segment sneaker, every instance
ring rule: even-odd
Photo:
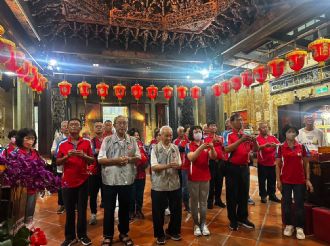
[[[270,195],[269,200],[277,203],[281,203],[281,200],[279,199],[274,195],[275,196],[271,196]]]
[[[294,230],[294,226],[290,225],[286,225],[286,226],[283,233],[285,236],[291,237],[293,234]]]
[[[171,213],[169,209],[170,208],[166,208],[165,213],[166,216],[169,216]]]
[[[255,205],[255,203],[250,197],[248,200],[248,204],[251,205]]]
[[[247,219],[243,221],[239,221],[238,224],[244,226],[246,228],[250,229],[254,229],[255,227],[255,225]]]
[[[96,214],[91,214],[91,218],[89,222],[89,225],[96,225],[97,223]]]
[[[77,239],[73,239],[71,240],[66,240],[60,245],[63,246],[70,246],[75,244],[79,242],[78,241]]]
[[[194,235],[197,236],[201,236],[202,234],[202,232],[199,226],[197,225],[195,225],[194,228]]]
[[[263,203],[267,203],[267,198],[265,197],[261,197],[261,202]]]
[[[158,237],[156,241],[156,242],[158,245],[162,245],[166,244],[166,239],[163,235],[163,237]]]
[[[238,223],[233,221],[231,221],[229,227],[232,231],[237,231],[238,229]]]
[[[62,205],[61,204],[56,212],[58,214],[63,214],[65,211],[65,207]]]
[[[206,224],[205,223],[202,227],[202,232],[203,236],[209,236],[210,234],[210,232]]]
[[[87,246],[85,245],[91,245],[92,243],[92,241],[86,236],[81,238],[80,237],[80,241],[83,245]]]
[[[301,240],[305,239],[305,235],[303,229],[298,227],[296,229],[296,238],[300,240]]]
[[[226,207],[226,204],[224,203],[220,200],[221,201],[217,201],[213,204],[219,207],[224,208]]]

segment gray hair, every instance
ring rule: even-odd
[[[160,134],[162,135],[164,131],[168,129],[169,130],[170,130],[172,134],[173,132],[173,131],[171,127],[167,125],[163,126],[160,128]]]
[[[61,127],[63,127],[63,124],[66,124],[64,123],[68,124],[68,120],[65,120],[61,122]]]
[[[128,117],[127,117],[123,115],[119,115],[115,117],[114,120],[114,124],[116,124],[116,123],[119,118],[124,118],[128,123]],[[110,120],[110,122],[111,122],[111,121]]]
[[[183,126],[179,126],[177,129],[177,131],[178,133],[181,129],[184,130],[184,127]]]

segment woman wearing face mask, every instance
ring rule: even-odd
[[[202,132],[202,128],[199,126],[195,126],[190,128],[188,137],[191,142],[187,144],[186,149],[187,157],[191,163],[188,178],[188,187],[190,195],[191,211],[192,216],[194,221],[194,235],[199,236],[203,235],[206,236],[210,235],[210,231],[208,229],[206,225],[206,221],[207,201],[209,190],[209,182],[211,177],[208,164],[210,159],[216,159],[217,155],[216,151],[212,143],[204,143],[202,140],[203,136]]]
[[[141,160],[136,163],[137,174],[136,175],[133,185],[131,197],[130,212],[130,220],[133,220],[135,218],[140,219],[144,219],[144,215],[142,211],[143,206],[143,202],[144,190],[145,186],[146,172],[145,170],[148,166],[148,155],[145,149],[144,144],[141,140],[139,131],[137,128],[133,128],[128,131],[129,135],[135,137],[141,154]]]
[[[17,154],[20,155],[24,155],[32,160],[35,160],[41,158],[37,150],[34,148],[37,142],[37,138],[36,133],[33,129],[25,128],[18,130],[16,137],[16,142],[17,148],[13,151],[12,152],[13,155]],[[36,201],[37,195],[37,191],[28,189],[27,192],[28,196],[27,197],[27,202],[25,214],[25,223],[29,223],[32,222],[33,217],[35,210]]]
[[[11,130],[8,134],[8,138],[10,141],[1,154],[2,156],[7,157],[9,153],[10,154],[17,146],[16,145],[16,139],[17,131],[15,130]]]
[[[286,140],[283,144],[277,147],[276,156],[276,167],[277,187],[282,193],[284,217],[285,224],[284,235],[289,237],[293,235],[294,231],[294,227],[296,227],[296,235],[297,239],[305,239],[305,235],[303,230],[304,226],[305,211],[304,210],[304,196],[307,188],[308,191],[313,192],[313,187],[310,181],[309,161],[308,158],[310,155],[306,146],[299,143],[295,140],[299,133],[297,128],[293,126],[288,125],[283,128],[282,133]],[[292,221],[291,207],[292,203],[292,192],[294,197],[295,207],[295,221]]]

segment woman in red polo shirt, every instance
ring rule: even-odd
[[[286,139],[284,143],[277,147],[276,156],[276,167],[277,187],[282,193],[284,219],[286,226],[284,230],[284,236],[292,236],[294,229],[294,224],[292,221],[291,209],[292,201],[292,193],[294,194],[295,210],[295,219],[296,235],[297,239],[305,239],[305,235],[303,230],[305,214],[304,209],[304,196],[307,188],[308,191],[313,192],[313,187],[309,178],[310,174],[309,169],[309,152],[306,146],[299,143],[295,140],[299,133],[298,129],[294,126],[286,125],[281,132]]]
[[[191,141],[186,147],[187,158],[191,161],[190,168],[188,179],[188,187],[190,195],[191,211],[192,216],[194,221],[194,235],[197,236],[206,235],[204,236],[210,235],[210,231],[208,229],[206,225],[206,220],[207,202],[209,190],[209,182],[211,178],[210,172],[208,164],[210,159],[216,159],[217,155],[216,151],[212,143],[204,143],[202,140],[203,135],[202,132],[202,128],[199,126],[190,127],[188,139]]]

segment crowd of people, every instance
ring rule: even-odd
[[[104,208],[102,246],[112,245],[115,231],[115,210],[118,205],[118,228],[120,241],[128,246],[135,245],[129,235],[130,220],[144,219],[143,208],[143,199],[147,173],[151,176],[152,221],[156,243],[162,246],[168,240],[180,241],[181,237],[182,208],[191,215],[194,225],[192,229],[195,236],[207,236],[211,234],[206,221],[207,210],[215,207],[227,208],[230,229],[235,231],[242,227],[254,230],[255,226],[250,220],[248,212],[250,183],[250,165],[253,165],[253,158],[257,159],[259,191],[261,203],[281,201],[276,195],[276,187],[282,192],[282,203],[285,223],[284,236],[292,236],[295,230],[297,239],[304,239],[304,196],[306,189],[312,193],[313,187],[309,179],[309,150],[326,144],[323,133],[314,127],[313,116],[305,115],[305,128],[298,130],[295,126],[287,125],[281,131],[286,140],[281,144],[276,137],[270,134],[269,126],[265,123],[259,123],[259,134],[255,137],[244,130],[242,117],[236,112],[225,123],[226,130],[219,135],[216,122],[209,122],[203,126],[186,126],[177,128],[177,138],[173,140],[173,129],[166,125],[154,131],[154,137],[147,149],[141,138],[139,130],[135,128],[128,130],[128,118],[124,116],[117,116],[113,123],[109,120],[104,122],[98,121],[94,122],[93,139],[90,132],[82,132],[81,122],[77,117],[61,123],[61,133],[55,138],[51,148],[57,174],[62,180],[62,186],[58,191],[58,214],[66,213],[65,240],[61,246],[73,245],[79,241],[85,246],[92,243],[87,234],[87,216],[88,198],[91,212],[90,225],[97,225],[97,202],[100,191],[101,195],[100,207]],[[38,137],[33,129],[24,128],[18,131],[11,131],[8,136],[10,142],[1,155],[6,156],[17,152],[37,158],[41,158],[34,148]],[[35,191],[29,191],[26,219],[32,219],[37,196]],[[291,214],[292,192],[295,204],[295,217]],[[226,201],[222,200],[221,195],[225,178]],[[167,227],[164,231],[165,215],[171,216]]]

